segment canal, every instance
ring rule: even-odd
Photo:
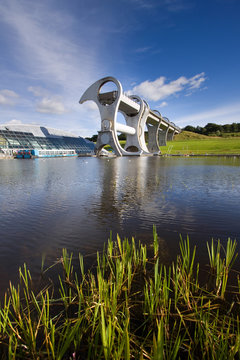
[[[80,252],[85,255],[87,265],[91,265],[91,255],[102,248],[112,230],[114,239],[117,233],[122,237],[135,237],[145,243],[151,243],[153,225],[156,225],[160,243],[161,252],[160,257],[163,262],[170,263],[177,256],[180,233],[184,238],[189,235],[191,243],[197,246],[198,261],[205,264],[207,260],[206,242],[218,238],[225,244],[228,237],[240,241],[240,158],[233,158],[147,157],[127,157],[123,158],[78,158],[66,159],[62,158],[27,160],[0,160],[0,282],[1,296],[7,288],[10,280],[16,283],[18,276],[18,267],[26,263],[35,279],[39,276],[43,256],[47,265],[52,264],[61,254],[62,248],[66,248],[76,256]]]

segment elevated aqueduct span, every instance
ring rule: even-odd
[[[99,131],[96,146],[97,155],[105,145],[110,145],[117,156],[160,154],[160,146],[166,146],[166,142],[173,139],[175,134],[180,133],[181,129],[173,123],[167,118],[162,116],[158,111],[150,109],[148,103],[136,95],[127,96],[123,92],[121,83],[113,77],[105,77],[95,82],[85,91],[80,100],[80,105],[86,101],[91,100],[97,104],[101,118],[101,130]],[[101,91],[107,83],[114,83],[117,90],[106,92]],[[124,148],[120,145],[117,134],[122,133],[126,134],[126,143]],[[117,121],[118,112],[122,113],[127,124],[122,124]],[[147,126],[148,134],[148,144],[146,144],[144,131]]]

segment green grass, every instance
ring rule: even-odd
[[[163,154],[191,155],[217,154],[215,155],[222,154],[227,154],[225,155],[234,154],[240,154],[240,138],[235,137],[231,138],[214,137],[210,137],[183,131],[180,135],[176,135],[174,140],[170,142],[167,142],[167,146],[161,148],[162,155]]]
[[[167,154],[174,155],[206,155],[204,154],[213,155],[221,155],[240,154],[240,137],[211,137],[190,132],[184,130],[183,132],[175,136],[173,141],[168,141],[166,146],[161,146],[160,149],[163,155]],[[124,147],[126,141],[120,141],[121,146]],[[107,145],[105,148],[108,150],[111,148]]]
[[[231,133],[222,133],[221,136],[224,137],[240,137],[240,132],[235,132]]]
[[[240,323],[239,319],[240,301],[240,282],[236,273],[231,270],[236,258],[236,241],[228,240],[226,249],[222,248],[220,242],[208,244],[209,265],[204,276],[204,283],[200,284],[199,277],[199,265],[195,262],[196,248],[190,246],[189,238],[180,240],[179,255],[169,268],[159,262],[159,243],[157,233],[154,227],[152,247],[148,249],[142,243],[136,244],[134,239],[121,241],[119,237],[114,241],[110,239],[103,252],[96,255],[96,266],[92,270],[84,271],[84,258],[79,254],[77,269],[73,265],[73,256],[64,249],[60,261],[61,267],[58,286],[53,286],[52,282],[38,292],[34,291],[31,276],[25,265],[20,270],[20,284],[16,287],[11,284],[0,310],[0,349],[1,359],[67,359],[71,360],[84,359],[151,359],[155,360],[166,359],[240,359]],[[228,282],[230,272],[236,277],[236,287],[229,287]],[[48,276],[47,270],[43,273]]]
[[[113,150],[110,145],[105,145],[104,148],[105,149],[108,151],[112,152]],[[119,140],[120,145],[124,148],[124,146],[126,142],[125,140]]]

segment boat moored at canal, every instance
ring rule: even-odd
[[[20,150],[16,152],[15,158],[20,159],[29,159],[40,158],[59,157],[69,157],[78,156],[78,153],[73,149],[58,149],[42,150],[34,149],[30,150],[24,149],[25,150]]]

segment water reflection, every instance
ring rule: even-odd
[[[67,247],[70,251],[88,254],[102,248],[109,235],[110,230],[123,236],[134,236],[146,242],[152,239],[152,225],[156,224],[161,243],[161,259],[166,262],[170,262],[178,251],[179,234],[190,235],[190,239],[198,246],[203,262],[206,255],[205,242],[213,237],[225,240],[230,237],[239,239],[240,231],[239,217],[240,213],[240,185],[239,178],[240,162],[238,158],[172,158],[145,157],[141,158],[121,158],[111,159],[83,158],[69,159],[12,160],[0,161],[0,269],[1,273],[0,286],[5,289],[10,279],[15,279],[18,268],[24,262],[28,263],[33,274],[38,274],[41,262],[41,255],[45,253],[49,264],[60,255],[62,247]]]

